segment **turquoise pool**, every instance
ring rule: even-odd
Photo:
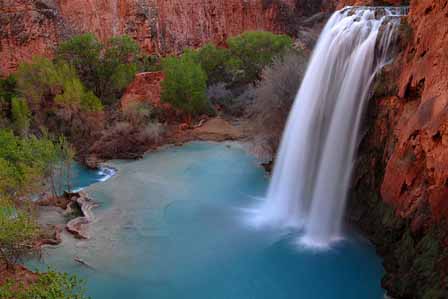
[[[90,229],[91,239],[86,241],[75,240],[68,235],[64,235],[64,243],[58,247],[45,249],[42,262],[38,266],[50,265],[60,270],[78,274],[87,280],[88,293],[94,299],[178,299],[182,298],[201,299],[288,299],[292,298],[315,299],[382,299],[384,293],[379,284],[383,273],[380,259],[370,244],[354,234],[329,251],[309,251],[298,247],[295,242],[297,232],[267,230],[257,230],[248,225],[246,210],[262,197],[269,181],[261,167],[238,144],[195,142],[179,147],[171,147],[146,155],[144,159],[136,161],[117,161],[110,163],[119,172],[107,181],[89,186],[87,190],[101,206],[95,210],[96,218]],[[76,179],[80,182],[89,181],[90,172],[81,171]],[[75,258],[84,260],[90,267],[76,263]]]

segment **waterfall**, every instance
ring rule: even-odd
[[[386,64],[390,62],[393,56],[392,46],[396,40],[400,16],[407,14],[407,8],[377,7],[347,7],[342,10],[335,12],[326,25],[320,37],[289,117],[276,160],[272,180],[268,190],[266,199],[257,211],[255,220],[257,225],[268,224],[276,226],[304,229],[304,235],[300,240],[308,246],[326,247],[334,240],[341,237],[341,228],[347,195],[364,112],[368,101],[370,87],[376,73]]]

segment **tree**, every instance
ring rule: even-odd
[[[77,35],[60,44],[56,51],[56,60],[61,60],[67,62],[75,68],[81,80],[89,90],[95,90],[96,86],[95,85],[98,80],[97,76],[98,76],[97,72],[100,62],[100,57],[103,46],[92,33],[86,33],[88,34]]]
[[[23,136],[27,134],[30,124],[30,117],[31,117],[30,113],[26,99],[22,98],[13,97],[11,100],[11,115],[14,131],[18,134]]]
[[[9,130],[0,130],[0,196],[8,196],[24,194],[37,190],[42,187],[41,180],[46,178],[47,170],[51,162],[55,160],[56,152],[54,143],[46,137],[38,139],[34,136],[23,138],[17,137]]]
[[[162,101],[170,104],[186,113],[188,123],[190,123],[192,116],[205,112],[208,106],[208,103],[206,95],[206,87],[207,75],[199,64],[194,61],[194,58],[189,51],[178,57],[169,57],[163,60],[162,64],[165,75],[165,79],[162,83],[162,90],[161,97]]]
[[[58,272],[49,269],[47,273],[39,273],[36,280],[26,285],[11,281],[0,287],[0,298],[5,299],[86,299],[84,287],[84,281],[80,280],[77,276]]]
[[[141,64],[140,48],[133,39],[127,36],[118,36],[112,38],[104,44],[101,44],[93,34],[86,34],[73,37],[60,45],[57,51],[57,60],[66,62],[70,65],[75,68],[82,82],[90,90],[105,103],[110,104],[114,103],[116,99],[120,98],[121,94],[126,86],[134,79],[138,64]]]
[[[265,68],[262,73],[262,80],[258,82],[255,91],[255,100],[249,107],[249,112],[253,120],[252,123],[254,131],[254,135],[261,137],[271,154],[274,154],[277,148],[291,108],[306,70],[307,60],[303,54],[295,51],[290,51],[285,56],[275,58],[273,63]]]
[[[4,100],[10,102],[13,97],[17,95],[16,90],[16,78],[14,75],[10,75],[4,79],[0,79],[0,98]]]
[[[53,158],[48,165],[45,173],[49,180],[52,191],[54,197],[61,195],[64,191],[71,192],[71,172],[73,160],[76,152],[72,145],[68,142],[65,136],[61,135],[55,143],[54,149],[55,149]]]
[[[8,269],[12,268],[25,254],[29,253],[32,247],[32,243],[39,233],[39,228],[36,222],[28,213],[21,209],[16,208],[12,203],[4,199],[0,199],[0,257],[6,264]]]
[[[133,39],[128,36],[118,36],[110,39],[106,44],[102,62],[99,69],[99,85],[98,83],[99,92],[98,96],[108,103],[120,97],[122,92],[134,78],[137,71],[137,59],[140,51],[139,47]]]
[[[227,64],[228,69],[232,72],[237,81],[244,83],[249,83],[261,78],[259,76],[263,68],[271,63],[274,57],[283,55],[287,50],[292,48],[292,41],[290,37],[286,35],[277,35],[270,32],[257,31],[255,32],[247,32],[235,37],[230,38],[226,41],[230,52],[230,58]]]
[[[90,140],[93,130],[100,130],[102,124],[101,119],[103,107],[100,100],[90,91],[86,89],[78,77],[75,68],[64,62],[60,61],[55,63],[45,58],[35,57],[31,62],[20,65],[17,75],[17,88],[20,93],[27,101],[33,116],[32,123],[34,127],[46,127],[51,132],[57,135],[63,134],[67,136],[72,140]]]
[[[32,106],[36,106],[36,112],[40,111],[42,106],[50,106],[53,99],[55,103],[62,105],[74,107],[89,112],[102,110],[102,106],[99,99],[93,97],[91,93],[87,91],[78,77],[75,69],[71,66],[64,62],[60,62],[54,63],[46,58],[40,57],[34,57],[31,63],[24,63],[20,65],[17,74],[17,81],[18,91],[29,100]]]
[[[229,75],[226,71],[226,64],[230,58],[230,54],[228,49],[223,48],[219,48],[214,45],[210,43],[207,43],[195,53],[196,55],[195,60],[200,64],[202,68],[206,73],[208,78],[208,82],[208,86],[229,80]]]

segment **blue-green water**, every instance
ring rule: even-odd
[[[98,182],[103,182],[110,178],[115,174],[115,169],[106,167],[101,167],[96,170],[90,169],[82,165],[77,163],[73,163],[71,167],[71,186],[73,189],[73,191],[78,191]],[[61,183],[60,181],[58,188],[61,189],[60,193],[62,193],[61,191],[67,190],[67,186],[61,186],[67,183],[64,179]]]
[[[237,144],[192,143],[179,147],[172,147],[147,155],[142,161],[119,161],[112,163],[119,173],[107,181],[90,186],[87,190],[102,206],[95,210],[96,220],[90,227],[91,240],[78,241],[65,234],[63,246],[45,249],[44,262],[60,270],[78,274],[87,280],[88,293],[95,299],[252,299],[281,299],[286,298],[321,299],[380,299],[384,296],[380,284],[382,272],[381,262],[370,245],[354,236],[341,243],[330,251],[312,252],[297,247],[293,233],[265,230],[256,230],[247,225],[247,208],[253,206],[265,191],[268,181],[263,171],[252,157],[246,154]],[[93,269],[88,268],[74,261],[75,256],[88,263]]]

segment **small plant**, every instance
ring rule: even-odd
[[[31,117],[30,113],[26,99],[22,98],[13,97],[11,100],[11,115],[14,131],[18,134],[24,136],[27,134],[30,124],[30,117]]]
[[[16,207],[9,201],[5,199],[0,199],[0,259],[6,263],[8,269],[12,269],[18,262],[21,258],[32,251],[32,244],[39,232],[39,228],[35,220],[25,211]]]
[[[76,276],[58,272],[49,269],[47,273],[39,273],[37,278],[25,285],[22,283],[13,281],[9,281],[4,285],[0,287],[0,298],[5,299],[87,299],[84,287],[85,282]]]
[[[149,103],[143,102],[135,101],[130,103],[123,109],[123,113],[124,119],[130,123],[135,126],[141,126],[150,122],[153,115],[154,109]]]

